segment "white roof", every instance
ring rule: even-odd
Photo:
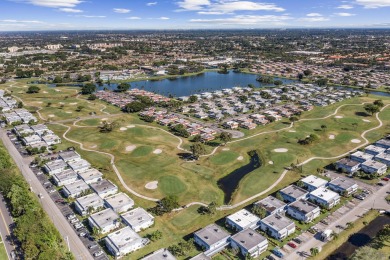
[[[91,194],[81,197],[76,200],[76,202],[80,207],[81,209],[86,211],[89,207],[95,207],[93,208],[99,207],[104,205],[103,199],[102,199],[95,193],[91,193]]]
[[[327,184],[328,180],[327,182],[326,180],[313,175],[310,175],[300,180],[304,183],[316,187],[321,187]]]
[[[99,227],[103,229],[108,226],[110,226],[116,222],[118,220],[119,216],[110,208],[109,208],[91,215],[89,218],[91,220]]]
[[[326,188],[325,188],[322,187],[315,190],[310,193],[311,195],[319,198],[325,201],[330,201],[335,198],[340,197],[338,193],[332,191]]]
[[[151,221],[155,218],[145,210],[142,208],[137,208],[135,209],[134,209],[121,215],[122,217],[125,221],[126,222],[133,227],[140,225],[145,222]]]
[[[131,208],[134,204],[134,202],[127,194],[123,193],[119,193],[106,198],[105,199],[106,203],[115,210],[116,209],[120,208],[126,205],[131,205]]]
[[[128,226],[119,230],[109,234],[105,239],[105,242],[111,245],[111,246],[115,251],[119,253],[127,250],[125,249],[129,247],[132,248],[134,243],[135,244],[142,243],[145,245],[150,241],[148,239],[144,239],[141,237],[134,231],[129,227]]]
[[[229,220],[244,228],[251,226],[254,223],[256,223],[261,219],[247,210],[245,209],[243,209],[227,217]]]

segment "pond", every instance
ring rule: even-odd
[[[381,215],[383,216],[379,216],[358,232],[350,236],[348,240],[344,243],[335,251],[329,256],[328,256],[327,260],[345,260],[349,259],[352,254],[354,253],[357,248],[362,247],[370,243],[373,237],[375,237],[378,232],[382,229],[385,224],[390,224],[390,216],[386,215]]]
[[[247,153],[250,157],[250,162],[246,165],[243,166],[235,170],[224,177],[218,180],[217,183],[219,187],[224,193],[224,202],[227,206],[229,204],[236,189],[237,189],[242,178],[251,172],[260,167],[261,167],[262,163],[261,159],[256,151],[251,151]]]
[[[229,71],[229,74],[222,74],[212,71],[214,72],[206,72],[198,75],[192,76],[177,77],[172,79],[152,80],[130,82],[132,88],[142,89],[160,94],[166,96],[172,95],[173,97],[187,96],[204,92],[219,90],[226,88],[232,88],[237,86],[246,87],[252,83],[256,88],[274,86],[273,84],[263,84],[255,80],[259,75]],[[281,80],[285,84],[291,84],[299,81],[295,80],[275,77],[274,80]],[[117,84],[109,84],[111,85],[105,84],[99,87],[99,89],[107,88],[112,90],[116,90]]]

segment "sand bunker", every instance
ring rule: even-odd
[[[354,143],[361,143],[361,140],[357,139],[352,139],[351,142]]]
[[[229,151],[231,149],[229,148],[223,148],[222,151]]]
[[[73,113],[71,111],[67,111],[64,113],[71,114]]]
[[[336,116],[334,117],[338,119],[343,118],[343,116]]]
[[[47,91],[43,91],[44,95],[45,94],[49,93]]]
[[[275,163],[272,161],[267,162],[271,165],[273,165]]]
[[[108,119],[109,118],[105,118],[101,119],[101,121],[107,121]]]
[[[55,117],[55,115],[51,114],[47,116],[51,117]]]
[[[126,152],[130,152],[136,149],[136,145],[130,145],[126,147]]]
[[[89,147],[92,148],[92,149],[97,147],[97,145],[93,145]]]
[[[162,150],[160,149],[156,149],[152,152],[155,154],[161,154],[162,152]]]
[[[36,103],[40,104],[44,103],[42,101],[37,101]]]
[[[289,130],[289,132],[295,133],[297,131],[295,130]]]
[[[68,104],[73,106],[79,104],[76,102],[72,103],[70,103]]]
[[[288,151],[288,149],[284,148],[276,148],[278,149],[274,149],[274,152],[280,153],[284,153]]]
[[[145,186],[146,189],[152,190],[157,189],[158,185],[158,181],[154,181],[147,183]]]
[[[329,139],[333,140],[334,138],[335,140],[335,135],[329,135]]]
[[[244,159],[243,156],[239,156],[237,159],[237,160],[242,161]]]
[[[370,120],[366,119],[361,119],[365,122],[372,122]]]
[[[127,128],[134,128],[136,126],[134,125],[128,125]]]
[[[61,90],[55,89],[56,92],[61,92]]]
[[[128,129],[126,127],[122,127],[121,126],[120,131],[124,131]]]

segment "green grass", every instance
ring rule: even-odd
[[[223,165],[231,162],[235,160],[240,156],[238,153],[230,151],[223,151],[214,156],[212,156],[210,160],[213,164],[218,165]]]
[[[164,176],[159,179],[159,183],[158,186],[162,193],[166,195],[178,195],[182,193],[187,189],[185,184],[177,177],[175,176]]]
[[[141,146],[139,147],[138,147],[130,154],[135,157],[140,157],[148,155],[153,151],[153,148],[150,146]]]
[[[1,240],[0,247],[0,259],[8,259],[7,253],[4,245],[2,241]]]

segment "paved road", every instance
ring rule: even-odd
[[[13,158],[24,177],[32,188],[34,193],[37,194],[41,193],[43,197],[40,201],[43,208],[51,219],[63,238],[68,238],[69,242],[70,249],[76,259],[81,260],[93,259],[88,250],[74,231],[61,212],[52,200],[51,200],[49,195],[42,185],[40,183],[36,176],[29,167],[30,161],[32,159],[24,158],[22,157],[9,139],[4,129],[0,129],[0,137],[12,158]]]
[[[15,249],[11,242],[11,232],[10,228],[12,223],[13,225],[13,220],[4,200],[3,196],[0,193],[0,229],[1,237],[7,253],[8,258],[10,257],[10,253]]]
[[[346,212],[338,218],[334,222],[329,224],[325,229],[330,229],[339,234],[342,230],[336,227],[339,225],[345,227],[347,222],[353,222],[357,220],[363,213],[371,209],[383,209],[390,210],[390,206],[385,200],[388,191],[390,191],[390,183],[387,183],[387,185],[377,189],[377,191],[351,209],[351,210]],[[296,250],[290,251],[290,254],[285,256],[285,259],[294,260],[302,259],[305,257],[302,255],[310,256],[310,249],[314,247],[322,247],[325,243],[320,240],[319,239],[318,235],[312,237],[304,243],[300,245]]]

